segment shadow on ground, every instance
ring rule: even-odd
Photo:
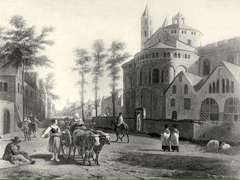
[[[186,156],[173,154],[173,155],[154,154],[144,153],[137,153],[135,152],[133,153],[130,152],[126,154],[122,153],[118,153],[121,155],[116,159],[116,161],[133,166],[140,166],[146,168],[150,168],[154,169],[158,171],[157,177],[181,178],[197,178],[202,177],[200,178],[221,177],[234,177],[239,173],[232,170],[225,164],[230,163],[222,160],[211,158]],[[163,174],[161,170],[170,170],[171,173]]]

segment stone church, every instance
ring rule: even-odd
[[[167,17],[161,26],[157,31],[153,32],[153,28],[152,17],[149,12],[147,6],[141,17],[141,50],[135,54],[133,59],[127,62],[122,65],[124,86],[123,90],[124,106],[123,112],[125,117],[134,117],[136,108],[145,108],[145,119],[170,119],[181,120],[185,119],[206,120],[240,120],[240,60],[240,37],[225,40],[213,43],[205,46],[201,46],[203,34],[198,30],[187,25],[187,21],[183,14],[177,13],[172,19],[171,25],[167,23]]]

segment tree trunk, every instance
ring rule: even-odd
[[[84,93],[84,81],[85,83],[84,75],[82,75],[82,79],[81,92],[81,104],[82,108],[81,106],[82,110],[82,119],[84,122],[84,95],[83,97]]]
[[[113,117],[115,117],[115,86],[113,86],[112,92],[112,96],[113,110]]]
[[[24,95],[25,91],[24,83],[25,79],[25,62],[23,63],[22,76],[22,94],[23,100],[22,98],[23,109],[22,119],[23,118],[22,120],[24,120],[25,114],[25,93]]]

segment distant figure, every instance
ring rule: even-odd
[[[3,155],[2,159],[8,161],[12,164],[15,164],[15,161],[19,161],[23,163],[35,164],[36,161],[31,159],[30,155],[26,152],[21,150],[19,143],[22,142],[19,139],[19,137],[14,137],[14,139],[11,139],[12,142],[6,145],[5,151]]]
[[[165,130],[163,134],[161,135],[162,147],[163,151],[168,150],[166,151],[170,151],[170,131],[168,126],[166,123],[165,128]]]
[[[25,140],[24,138],[24,141],[28,140],[29,142],[31,139],[31,135],[29,125],[31,123],[30,118],[29,120],[26,116],[23,121],[21,126],[23,126],[21,128],[23,132]]]
[[[44,138],[46,134],[47,135],[50,131],[49,145],[48,148],[49,152],[53,153],[52,154],[52,156],[51,160],[55,160],[54,159],[58,162],[60,161],[58,158],[59,152],[60,154],[61,142],[60,143],[61,136],[62,134],[60,129],[57,124],[58,123],[56,119],[55,118],[52,122],[52,125],[50,126],[46,129],[41,137]]]
[[[37,118],[33,116],[30,117],[31,123],[31,128],[30,129],[33,134],[33,138],[37,138],[37,132],[38,128],[37,124],[41,124],[43,123],[39,122]]]
[[[179,132],[176,127],[176,125],[173,125],[173,131],[171,135],[171,147],[172,151],[173,151],[177,150],[175,151],[179,152]]]
[[[119,112],[119,115],[117,121],[117,126],[116,124],[117,128],[119,128],[120,125],[124,123],[123,117],[121,112],[120,114]]]
[[[77,113],[74,115],[73,121],[73,125],[70,127],[70,131],[73,132],[75,129],[80,128],[81,130],[81,128],[85,129],[84,122],[81,117],[80,119],[79,116]]]
[[[139,112],[137,115],[137,131],[141,131],[141,116]]]

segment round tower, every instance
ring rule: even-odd
[[[152,36],[153,30],[152,20],[152,16],[149,15],[148,6],[149,5],[147,5],[144,12],[143,13],[141,19],[141,50],[144,49],[144,43]]]

